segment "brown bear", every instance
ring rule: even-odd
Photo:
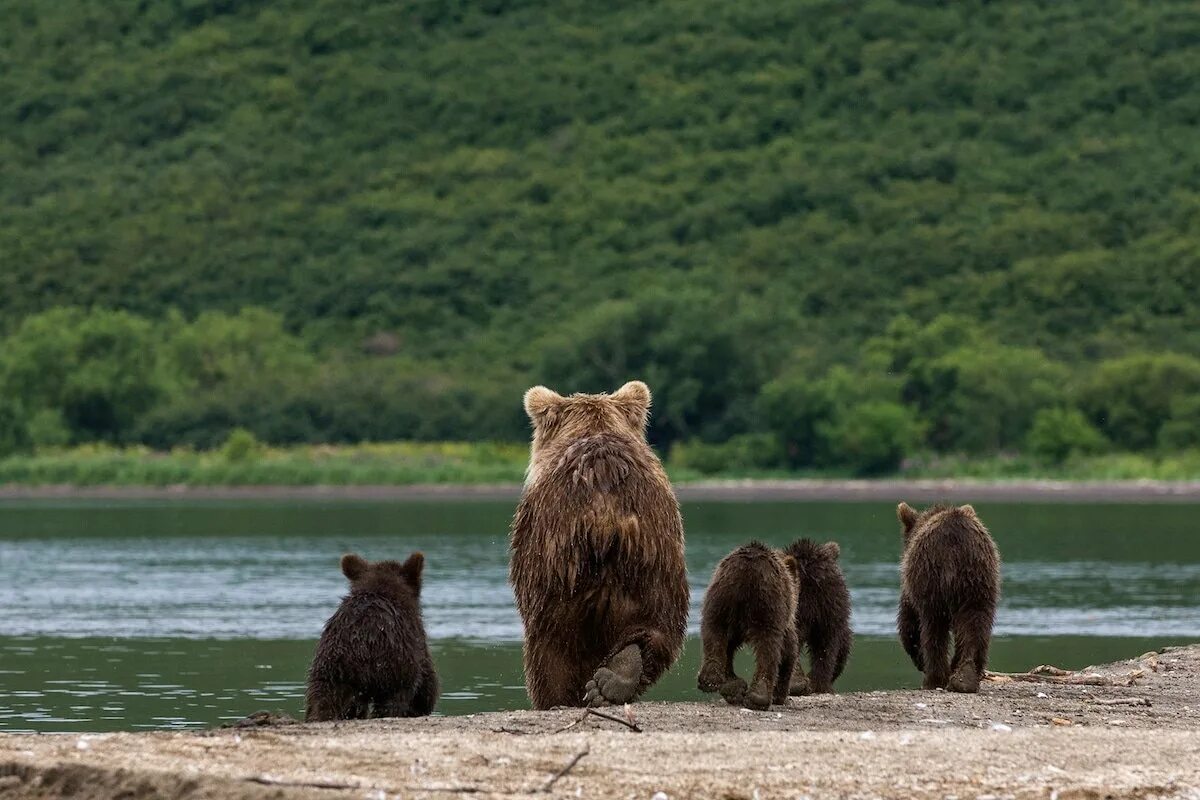
[[[807,678],[798,659],[793,675],[790,694],[833,693],[833,682],[841,675],[850,654],[853,638],[850,622],[851,606],[849,590],[838,562],[841,547],[835,542],[819,544],[807,538],[796,540],[784,551],[794,559],[797,566],[798,592],[795,620],[799,649],[808,651],[810,666]]]
[[[897,621],[900,640],[918,670],[924,672],[924,689],[946,688],[958,692],[977,692],[984,673],[1000,590],[1000,556],[993,539],[970,505],[959,506],[934,505],[919,513],[904,502],[896,510],[903,529],[904,549],[901,565],[901,590]],[[953,661],[949,657],[949,641],[952,633],[954,641]]]
[[[352,588],[325,626],[309,671],[306,698],[306,721],[423,716],[431,714],[438,697],[439,685],[421,617],[420,596],[424,558],[420,552],[413,553],[406,562],[382,561],[373,564],[352,553],[341,558],[341,569]]]
[[[631,381],[612,394],[562,396],[540,385],[529,389],[523,403],[534,430],[525,488],[512,522],[510,578],[524,626],[524,667],[527,690],[534,708],[625,703],[636,699],[670,667],[683,646],[689,600],[682,521],[671,483],[645,438],[651,395],[644,382]]]
[[[785,704],[798,651],[796,626],[797,584],[797,565],[792,557],[756,540],[731,552],[717,565],[703,603],[701,626],[703,660],[697,681],[699,689],[706,692],[720,691],[727,702],[760,711],[772,704]],[[752,645],[755,651],[756,669],[749,688],[734,672],[733,655],[744,643]]]

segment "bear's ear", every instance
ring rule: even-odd
[[[418,551],[411,554],[401,567],[401,571],[411,586],[419,592],[421,588],[424,559],[423,553]]]
[[[837,560],[840,555],[840,547],[838,543],[832,541],[821,545],[820,550],[825,556],[831,560]]]
[[[918,518],[918,513],[910,506],[906,502],[901,502],[897,507],[897,516],[902,525],[903,530],[906,535],[911,531]]]
[[[972,505],[968,504],[959,507],[960,512],[975,518],[978,518],[975,510]]]
[[[785,553],[783,557],[783,561],[785,566],[793,575],[797,575],[799,572],[799,565],[795,557],[789,554]]]
[[[621,407],[633,425],[644,429],[647,423],[651,404],[651,394],[647,385],[638,379],[626,383],[611,396]]]
[[[565,400],[562,396],[544,386],[539,385],[531,388],[525,393],[523,401],[524,408],[529,418],[536,422],[547,412],[558,406]]]
[[[369,563],[364,559],[356,554],[351,553],[343,556],[341,560],[341,570],[346,578],[351,581],[355,581],[364,575],[369,567]]]

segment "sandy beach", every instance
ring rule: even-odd
[[[989,680],[977,696],[918,691],[868,692],[798,698],[764,712],[752,712],[715,702],[642,704],[607,712],[637,727],[571,710],[489,713],[458,717],[315,724],[277,724],[212,731],[0,736],[0,798],[277,798],[506,797],[535,795],[604,798],[757,798],[786,797],[937,798],[958,797],[1067,798],[1200,797],[1200,645],[1168,649],[1066,675],[1032,673]]]

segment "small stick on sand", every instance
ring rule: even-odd
[[[268,775],[246,777],[244,781],[269,786],[295,788],[303,788],[345,791],[361,791],[365,789],[378,789],[388,794],[404,794],[400,790],[388,787],[376,787],[345,783],[314,781],[293,781],[275,778]],[[409,787],[403,791],[438,792],[472,794],[482,792],[482,788],[471,786],[434,786]]]
[[[1151,706],[1150,702],[1147,698],[1136,697],[1134,698],[1121,698],[1103,699],[1097,698],[1089,700],[1092,704],[1106,706]]]
[[[547,780],[536,792],[539,793],[546,793],[550,791],[556,782],[572,770],[579,762],[584,757],[589,754],[590,748],[586,746],[582,750],[575,754],[573,758],[561,769]]]
[[[293,781],[275,778],[268,775],[259,775],[244,778],[248,782],[269,786],[324,789],[333,790],[361,790],[368,787],[356,784],[315,781]]]
[[[600,711],[594,708],[590,707],[585,708],[582,714],[575,720],[569,724],[553,732],[560,733],[571,729],[577,726],[581,723],[589,716],[596,716],[622,725],[637,733],[643,732],[643,729],[634,721],[632,711],[627,703],[626,708],[626,714],[629,719],[623,719]]]

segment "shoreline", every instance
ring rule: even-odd
[[[202,731],[0,736],[0,799],[17,800],[70,796],[80,800],[114,797],[267,798],[489,797],[544,796],[601,798],[665,798],[884,797],[910,800],[948,797],[1195,798],[1200,792],[1200,716],[1194,711],[1200,691],[1200,644],[1149,652],[1133,659],[1066,674],[1043,670],[989,677],[977,695],[908,690],[862,692],[797,698],[764,712],[750,712],[721,702],[641,703],[607,713],[637,722],[638,732],[616,719],[580,715],[580,710],[489,712],[470,716],[238,727]]]
[[[839,502],[907,500],[911,502],[986,502],[1200,503],[1200,481],[1106,481],[927,479],[833,480],[817,479],[749,479],[745,480],[710,480],[678,483],[674,486],[681,502]],[[422,501],[517,501],[521,490],[519,483],[377,485],[133,486],[105,485],[96,486],[0,484],[0,501],[31,500],[181,501],[278,500],[391,502]]]

